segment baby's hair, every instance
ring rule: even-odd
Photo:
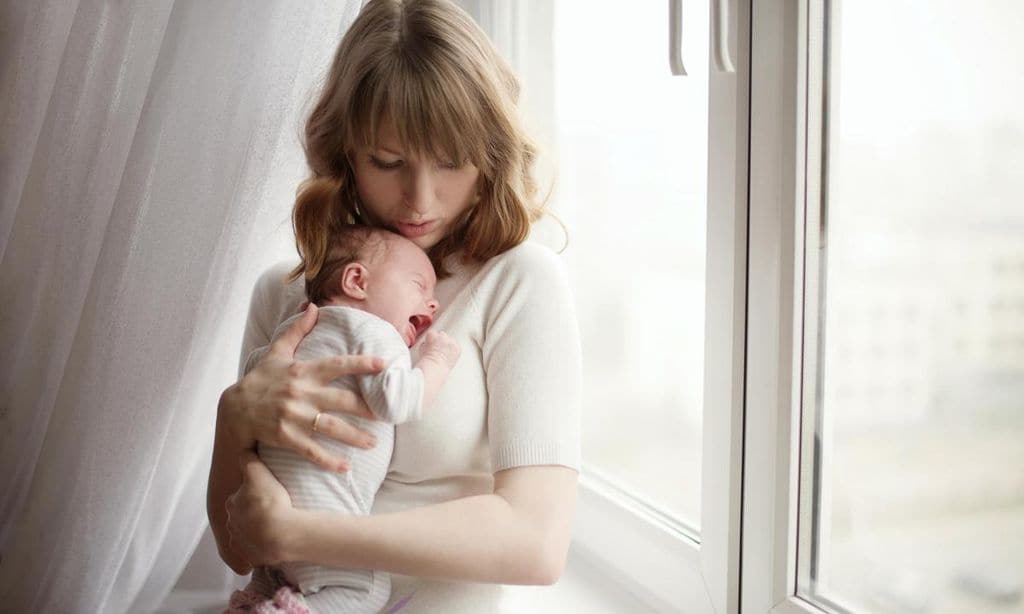
[[[382,250],[388,250],[389,241],[396,235],[386,230],[362,225],[346,225],[335,231],[327,240],[325,261],[318,271],[304,271],[306,296],[308,301],[319,306],[338,295],[342,273],[347,264],[369,259]]]

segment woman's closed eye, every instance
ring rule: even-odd
[[[387,161],[372,155],[369,157],[372,164],[376,167],[382,170],[392,170],[400,168],[404,162],[402,159]]]

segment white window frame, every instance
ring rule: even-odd
[[[770,612],[774,614],[823,613],[824,609],[800,596],[807,589],[798,583],[809,567],[811,530],[799,530],[812,525],[814,454],[801,455],[801,450],[814,450],[817,415],[820,279],[820,255],[824,244],[825,162],[828,158],[827,119],[833,102],[827,95],[825,0],[759,0],[753,4],[752,50],[757,66],[752,78],[751,122],[750,269],[747,355],[749,362],[746,381],[747,394],[741,600],[743,612]]]

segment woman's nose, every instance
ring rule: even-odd
[[[433,189],[433,179],[428,169],[422,167],[412,170],[406,188],[405,199],[407,207],[418,212],[423,212],[427,210],[429,205]]]

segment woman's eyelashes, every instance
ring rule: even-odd
[[[369,157],[371,163],[377,168],[383,170],[394,170],[400,168],[406,162],[402,159],[390,160],[385,160],[371,154]],[[445,170],[457,170],[463,167],[466,163],[462,162],[453,162],[439,160],[435,162],[436,167]]]
[[[375,156],[372,155],[369,157],[372,164],[376,167],[382,170],[393,170],[401,167],[403,163],[403,159],[399,159],[390,161],[386,161]]]

